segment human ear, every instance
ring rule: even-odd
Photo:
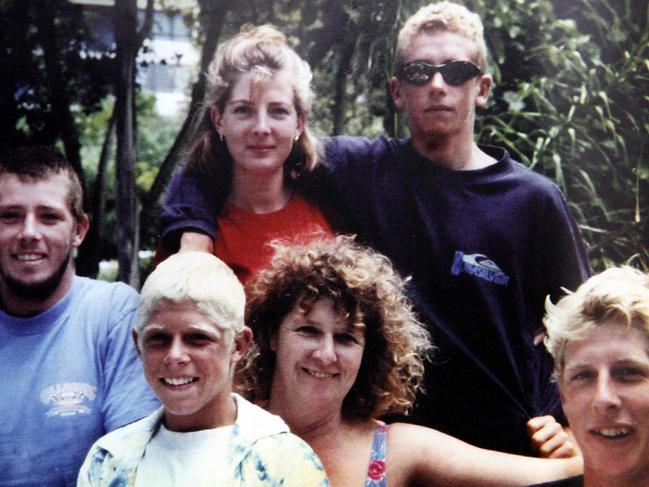
[[[253,335],[252,331],[248,326],[244,326],[242,330],[234,337],[234,345],[232,358],[234,363],[238,361],[245,356],[250,347],[252,340]]]
[[[302,134],[306,125],[307,121],[307,119],[306,115],[298,115],[297,120],[297,124],[296,139],[300,137]]]
[[[475,107],[481,108],[485,106],[487,102],[491,87],[493,82],[493,77],[489,74],[482,74],[479,80],[479,90],[475,102]]]
[[[394,76],[389,80],[389,87],[393,102],[396,108],[399,109],[403,108],[404,104],[403,97],[401,91],[401,84],[399,80]]]
[[[223,138],[222,131],[222,114],[220,110],[217,106],[212,106],[210,109],[210,116],[212,123],[214,127],[217,131]]]
[[[88,216],[84,213],[81,221],[75,223],[75,232],[73,237],[72,244],[75,247],[79,247],[85,238],[89,229],[89,221]]]
[[[138,356],[142,357],[140,356],[142,355],[138,340],[138,335],[136,331],[134,330],[132,330],[131,335],[134,342],[135,348],[138,355]]]

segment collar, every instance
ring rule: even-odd
[[[259,439],[281,433],[288,433],[289,429],[285,422],[278,416],[273,415],[246,400],[237,394],[232,394],[237,406],[237,418],[231,431],[231,436],[228,441],[235,464],[239,465]],[[147,445],[158,430],[162,422],[165,408],[161,407],[153,413],[140,420],[118,429],[100,438],[96,443],[97,448],[105,450],[120,464],[122,469],[135,471],[143,455]]]

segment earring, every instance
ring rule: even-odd
[[[224,137],[223,137],[222,133],[218,132],[221,143],[222,142],[224,141]]]
[[[296,142],[298,141],[300,137],[300,133],[297,133],[294,138],[295,143]]]

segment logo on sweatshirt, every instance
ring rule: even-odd
[[[451,270],[451,274],[457,276],[463,273],[476,276],[481,279],[500,285],[507,286],[510,278],[490,259],[486,256],[482,254],[465,254],[460,251],[455,251],[453,262]]]
[[[94,400],[96,396],[96,388],[86,383],[61,383],[49,387],[43,390],[40,396],[41,402],[46,405],[52,405],[45,415],[49,416],[70,416],[78,414],[89,414],[91,410],[86,403]]]

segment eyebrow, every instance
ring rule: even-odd
[[[248,99],[231,99],[226,102],[226,104],[244,103],[247,104],[253,104],[255,103]]]
[[[247,99],[232,99],[228,101],[227,100],[226,105],[236,104],[239,103],[249,105],[257,105],[257,102],[252,101]],[[290,101],[283,101],[271,100],[267,105],[279,105],[291,107],[294,104]]]
[[[217,338],[221,336],[222,330],[215,325],[210,324],[206,323],[197,323],[188,326],[183,332],[201,332],[217,337]],[[162,332],[168,332],[165,325],[153,323],[150,323],[145,326],[142,331],[142,335],[146,333],[150,330]]]
[[[613,366],[619,365],[632,364],[643,365],[649,367],[649,358],[645,358],[626,357],[617,359],[612,362]],[[582,363],[572,364],[564,367],[564,371],[565,370],[579,369],[589,367],[593,367],[593,363],[584,362],[580,362]]]

